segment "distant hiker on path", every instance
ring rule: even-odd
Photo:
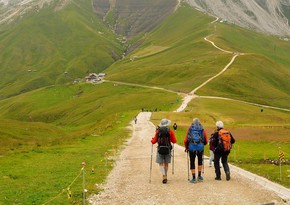
[[[219,162],[221,158],[222,163],[226,176],[226,180],[229,181],[230,179],[230,170],[228,164],[228,156],[232,147],[232,144],[236,143],[235,142],[235,140],[231,133],[228,130],[224,129],[224,125],[222,121],[217,121],[216,123],[216,127],[217,129],[215,133],[213,133],[213,141],[212,143],[215,149],[214,150],[214,164],[216,176],[215,180],[221,180],[221,174]]]
[[[178,124],[174,123],[173,126],[174,131],[178,130],[177,129],[177,125]]]
[[[136,125],[137,123],[137,116],[135,116],[134,121]]]
[[[203,161],[204,147],[208,142],[205,130],[204,131],[203,127],[198,118],[193,118],[193,122],[189,128],[187,133],[184,139],[185,151],[189,152],[190,162],[190,167],[192,175],[192,180],[189,182],[194,183],[196,183],[195,164],[195,159],[197,155],[198,161],[198,181],[203,181],[203,177],[201,176]]]
[[[175,135],[173,131],[169,129],[169,124],[170,126],[171,121],[167,119],[162,119],[159,125],[159,127],[156,131],[154,136],[151,141],[152,144],[158,143],[156,159],[156,163],[158,163],[160,167],[160,170],[163,176],[162,184],[166,184],[167,182],[168,163],[171,163],[171,151],[172,147],[171,143],[176,143],[176,139]]]

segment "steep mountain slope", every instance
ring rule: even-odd
[[[177,0],[146,0],[148,1],[140,0],[102,0],[93,0],[93,5],[96,12],[98,16],[108,23],[115,32],[126,37],[131,38],[141,33],[147,32],[151,30],[159,24],[163,20],[169,15],[173,12],[178,2]]]
[[[221,18],[229,23],[233,23],[246,28],[253,29],[257,31],[273,35],[286,36],[290,36],[290,29],[289,25],[290,15],[290,0],[234,0],[236,1],[228,0],[187,0],[191,5],[197,8],[210,14]]]
[[[127,57],[106,69],[108,75],[108,79],[162,87],[177,91],[185,92],[189,92],[210,78],[218,73],[230,62],[232,55],[221,51],[217,49],[208,42],[204,40],[206,36],[222,48],[237,53],[246,53],[243,55],[239,56],[227,72],[222,75],[222,80],[218,78],[208,84],[197,92],[198,95],[215,96],[221,96],[263,104],[279,106],[289,108],[289,102],[290,98],[289,94],[290,86],[288,80],[290,77],[290,61],[287,55],[290,51],[289,43],[272,36],[268,36],[248,30],[239,27],[218,22],[211,24],[214,18],[210,18],[192,8],[187,5],[183,5],[171,16],[162,23],[159,27],[149,34],[143,37],[144,43],[137,49]]]
[[[126,39],[135,37],[151,30],[174,11],[178,1],[174,0],[142,1],[132,1],[124,0],[118,1],[100,0],[96,0],[92,2],[88,0],[74,1],[70,0],[61,0],[57,1],[45,0],[31,1],[33,0],[16,0],[12,1],[0,0],[0,42],[1,54],[0,59],[1,63],[0,68],[0,73],[3,79],[0,84],[0,99],[1,99],[44,86],[68,82],[78,79],[82,79],[88,72],[99,72],[121,58],[124,52],[134,49],[137,41],[126,44]],[[120,39],[116,34],[126,36]]]
[[[44,86],[70,82],[78,78],[83,79],[88,72],[100,72],[114,62],[122,57],[123,49],[116,35],[112,33],[94,13],[90,2],[86,0],[82,0],[77,2],[72,2],[66,5],[63,9],[59,10],[60,6],[59,2],[44,6],[39,12],[35,11],[27,13],[23,19],[1,27],[0,38],[0,46],[1,52],[0,59],[1,63],[0,68],[0,74],[2,78],[0,85],[0,99],[14,95]]]
[[[40,0],[36,1],[30,0],[0,0],[0,24],[3,23],[7,23],[15,21],[17,19],[22,18],[22,16],[29,12],[38,11],[45,5],[53,1],[51,0]],[[58,2],[60,3],[60,5],[64,2],[70,1],[68,0],[62,0]]]

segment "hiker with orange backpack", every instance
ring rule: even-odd
[[[192,183],[196,183],[195,164],[195,159],[197,155],[198,163],[198,181],[203,181],[203,177],[201,175],[203,163],[204,147],[208,142],[207,135],[206,137],[206,132],[203,127],[198,118],[194,118],[192,123],[188,130],[186,135],[184,139],[185,151],[190,153],[189,154],[190,162],[190,167],[192,175],[192,180],[189,181]]]
[[[217,121],[216,124],[216,128],[217,128],[216,132],[213,133],[213,139],[212,144],[214,147],[214,163],[215,171],[216,175],[215,180],[221,180],[221,174],[219,162],[220,160],[221,159],[224,170],[226,176],[226,180],[229,181],[230,179],[230,171],[228,163],[228,156],[232,147],[232,144],[236,143],[235,142],[235,140],[231,133],[226,129],[225,130],[224,125],[222,121]]]
[[[162,119],[159,125],[158,130],[157,128],[154,136],[151,141],[153,147],[153,144],[158,143],[156,158],[156,163],[158,163],[160,167],[160,170],[163,176],[162,184],[166,184],[167,182],[168,163],[171,163],[171,156],[172,144],[170,143],[176,143],[176,138],[173,130],[169,129],[169,124],[170,126],[171,121],[167,119]]]

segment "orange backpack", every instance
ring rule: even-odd
[[[221,129],[221,131],[220,129],[218,133],[219,135],[219,143],[225,152],[230,151],[232,147],[231,140],[231,136],[229,131],[225,129]]]

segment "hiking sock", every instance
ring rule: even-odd
[[[198,176],[201,176],[201,171],[198,171]]]
[[[193,175],[192,173],[192,178],[195,179],[196,178],[194,173]]]
[[[165,171],[165,175],[167,175],[168,170],[168,166],[164,166]]]
[[[162,175],[166,175],[165,171],[165,167],[164,166],[160,166],[160,170],[162,174]]]

